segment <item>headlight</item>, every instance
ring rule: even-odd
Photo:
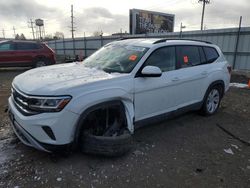
[[[45,112],[58,112],[60,111],[68,104],[72,97],[70,96],[61,96],[59,97],[30,97],[28,100],[28,105],[29,109],[34,110],[32,111]]]

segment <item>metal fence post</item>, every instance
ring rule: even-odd
[[[100,35],[101,39],[101,48],[103,45],[103,37],[104,36]]]
[[[242,16],[240,16],[239,26],[237,36],[235,48],[234,54],[233,65],[233,69],[235,69],[236,60],[237,58],[238,49],[240,34],[241,28]]]
[[[85,35],[84,36],[84,49],[85,59],[87,56],[87,41]]]
[[[76,55],[75,48],[75,39],[74,37],[72,43],[73,41],[73,55],[75,56]]]
[[[63,48],[64,56],[66,56],[66,54],[65,49],[66,51],[65,46],[65,41],[63,36]]]
[[[55,44],[55,51],[57,55],[57,42],[55,38],[54,42]]]

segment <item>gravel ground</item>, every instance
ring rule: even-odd
[[[216,115],[209,117],[203,117],[194,112],[186,114],[174,119],[166,121],[162,123],[145,127],[136,131],[134,138],[134,146],[131,152],[124,156],[117,158],[106,158],[98,156],[85,155],[79,152],[74,152],[68,156],[56,155],[51,155],[25,146],[16,138],[11,129],[7,114],[3,112],[8,98],[12,79],[17,75],[24,71],[24,69],[0,70],[0,187],[16,187],[20,188],[25,187],[96,187],[154,187],[249,187],[250,181],[250,89],[245,89],[231,88],[222,101],[221,107]],[[232,82],[240,81],[247,83],[249,76],[232,76]]]

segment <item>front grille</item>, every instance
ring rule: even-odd
[[[27,95],[23,94],[15,89],[16,88],[12,88],[12,99],[15,105],[19,112],[20,112],[24,115],[28,116],[38,114],[38,112],[33,111],[30,109],[28,104],[29,98]]]

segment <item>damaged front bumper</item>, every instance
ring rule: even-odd
[[[13,130],[16,135],[21,141],[24,144],[28,146],[33,147],[39,150],[47,152],[51,152],[46,149],[27,132],[23,129],[21,125],[19,125],[17,121],[16,121],[12,112],[10,111],[12,110],[8,110],[9,117],[11,121],[11,123]]]

